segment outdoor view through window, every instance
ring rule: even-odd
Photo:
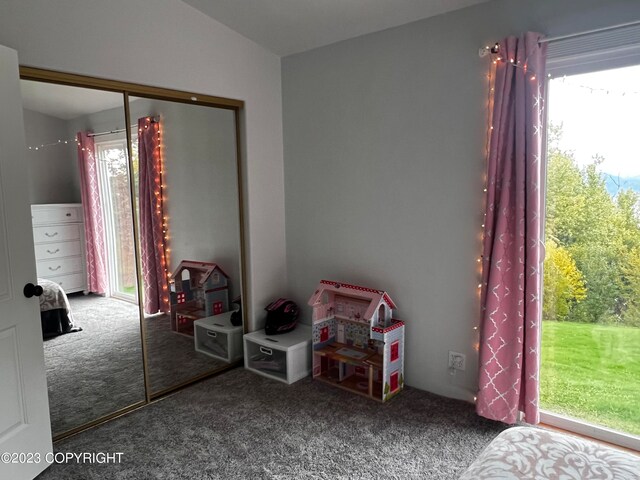
[[[550,79],[548,103],[548,147],[544,281],[542,352],[540,381],[541,407],[545,410],[624,432],[640,436],[640,66]]]

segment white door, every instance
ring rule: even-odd
[[[17,52],[0,45],[0,479],[31,479],[48,466],[45,457],[52,449],[52,445],[38,297],[26,298],[22,290],[27,283],[37,283],[25,160],[25,142],[19,78]]]

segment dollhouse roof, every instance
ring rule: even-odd
[[[328,291],[341,294],[348,296],[365,300],[370,300],[370,304],[364,316],[364,320],[370,320],[373,316],[381,303],[386,303],[392,309],[398,308],[388,294],[384,291],[343,283],[325,280],[321,280],[316,290],[308,302],[311,307],[319,303],[322,294]]]
[[[222,269],[218,264],[214,263],[183,260],[180,263],[171,278],[179,278],[183,270],[196,271],[200,273],[200,283],[204,283],[215,270],[219,270],[228,280],[230,278]]]

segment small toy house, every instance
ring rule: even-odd
[[[229,277],[217,264],[211,263],[183,260],[172,276],[173,280],[170,293],[171,313],[171,327],[173,331],[193,336],[193,322],[198,319],[223,313],[229,311],[228,289]]]
[[[322,280],[308,302],[313,308],[312,325],[313,345],[313,378],[382,402],[388,400],[400,392],[404,384],[404,322],[393,318],[393,310],[397,307],[387,293],[383,291],[331,281]]]

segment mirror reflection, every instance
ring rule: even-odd
[[[136,127],[132,136],[132,145],[138,211],[144,321],[147,367],[151,392],[156,394],[217,369],[223,368],[242,358],[242,315],[237,311],[241,305],[240,232],[235,119],[235,111],[212,107],[130,96],[130,124]]]
[[[34,242],[38,279],[45,292],[40,298],[41,317],[52,429],[55,436],[145,400],[133,224],[123,98],[120,94],[88,89],[21,80],[23,101]]]

